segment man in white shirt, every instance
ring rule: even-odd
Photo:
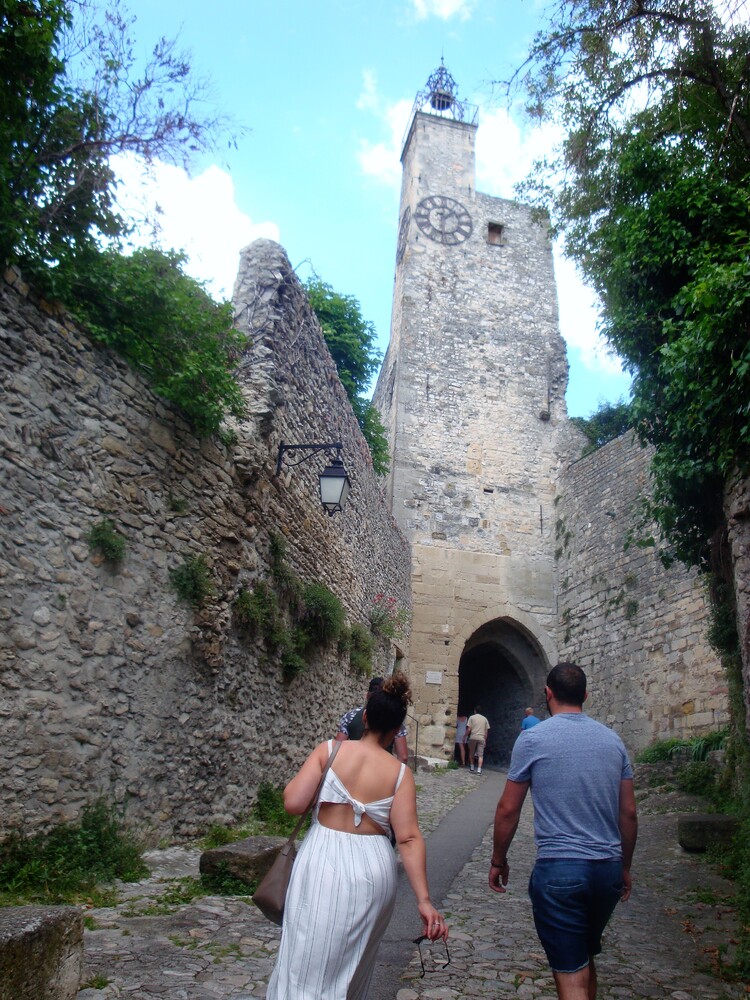
[[[489,722],[485,716],[480,713],[481,706],[477,705],[474,710],[474,714],[469,719],[467,725],[467,737],[469,748],[470,771],[475,772],[474,761],[476,755],[477,761],[476,773],[481,775],[486,741],[490,726]]]

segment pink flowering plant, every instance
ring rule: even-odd
[[[406,608],[400,607],[395,597],[380,593],[375,596],[369,614],[371,629],[373,633],[390,639],[404,639],[408,633],[411,620],[411,612]]]

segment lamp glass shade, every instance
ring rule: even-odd
[[[322,505],[329,515],[342,510],[351,486],[350,480],[341,460],[336,459],[320,473],[320,493]]]

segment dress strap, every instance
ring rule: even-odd
[[[402,763],[400,767],[398,778],[395,787],[394,792],[394,796],[399,788],[405,773],[406,768],[406,764]]]

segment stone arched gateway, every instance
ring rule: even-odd
[[[487,620],[474,629],[464,642],[458,666],[458,709],[469,716],[476,705],[481,705],[482,712],[489,719],[491,727],[485,755],[486,765],[507,765],[513,744],[518,734],[525,707],[533,706],[539,715],[544,709],[544,682],[554,658],[553,646],[515,617],[508,614]]]

